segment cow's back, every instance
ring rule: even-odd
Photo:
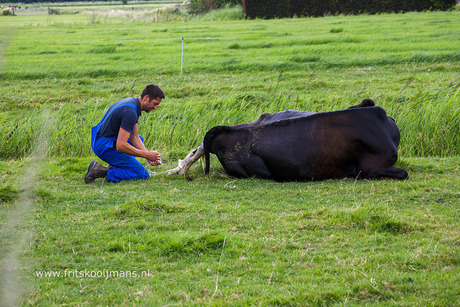
[[[368,108],[350,109],[341,111],[318,113],[304,118],[275,122],[257,130],[252,151],[263,159],[274,178],[278,180],[320,180],[330,178],[356,177],[360,176],[365,177],[374,167],[379,168],[382,160],[384,164],[394,165],[397,158],[397,145],[399,141],[399,132],[393,121],[387,117],[385,111],[377,106]]]
[[[272,124],[282,121],[308,117],[312,115],[317,114],[316,112],[312,112],[292,110],[283,111],[274,113],[264,113],[256,120],[252,122],[248,123],[240,124],[232,126],[232,127],[237,128],[252,128],[252,129]]]

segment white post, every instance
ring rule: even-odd
[[[181,76],[183,73],[183,59],[184,43],[184,37],[182,37],[182,43],[181,58]]]

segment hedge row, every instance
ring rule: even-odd
[[[306,16],[323,16],[329,14],[352,14],[367,13],[372,14],[384,12],[402,12],[432,10],[448,10],[452,8],[456,5],[456,0],[244,0],[245,12],[248,18],[277,18],[297,16],[301,17]]]

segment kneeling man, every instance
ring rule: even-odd
[[[135,157],[141,157],[146,159],[150,165],[157,166],[161,164],[160,156],[157,151],[151,151],[147,150],[143,143],[143,139],[138,133],[138,119],[142,111],[148,113],[152,110],[157,110],[160,103],[165,96],[162,90],[156,84],[150,84],[145,87],[139,98],[126,98],[115,103],[110,107],[97,125],[92,128],[91,133],[91,146],[94,153],[102,160],[108,163],[110,167],[105,167],[93,160],[90,164],[84,179],[86,184],[94,183],[95,178],[107,178],[108,181],[116,182],[126,180],[131,180],[148,179],[150,176],[146,168],[139,163]]]

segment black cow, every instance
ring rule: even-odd
[[[292,110],[271,114],[267,112],[254,122],[232,126],[217,126],[207,132],[201,145],[187,156],[176,169],[169,172],[184,174],[199,157],[204,154],[206,159],[206,169],[205,173],[209,173],[209,153],[215,154],[225,170],[229,175],[239,178],[257,177],[279,181],[321,180],[333,178],[382,178],[405,179],[409,176],[405,170],[393,166],[397,160],[397,148],[399,144],[400,134],[394,120],[386,115],[383,109],[375,106],[373,100],[365,99],[358,105],[345,110],[321,113],[304,112]]]

